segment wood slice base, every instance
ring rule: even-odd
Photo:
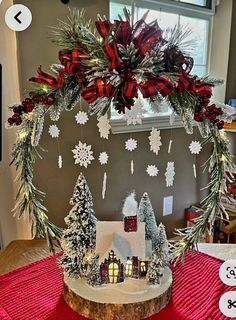
[[[81,315],[93,320],[125,320],[129,319],[136,320],[144,319],[157,313],[167,305],[171,299],[172,281],[172,271],[168,268],[164,268],[163,275],[160,286],[147,286],[145,280],[127,279],[123,284],[112,284],[94,288],[89,287],[84,280],[75,280],[67,278],[64,279],[64,298],[68,305],[75,311]]]

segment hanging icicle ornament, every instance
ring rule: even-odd
[[[63,162],[62,155],[59,155],[58,160],[58,167],[61,169],[63,165]]]
[[[192,141],[189,146],[189,147],[191,154],[196,155],[200,153],[202,149],[202,145],[201,144],[199,141]],[[197,178],[196,165],[194,162],[193,167],[193,172],[195,180]]]
[[[79,144],[74,147],[76,148],[72,150],[73,154],[74,154],[75,164],[79,164],[80,166],[84,166],[86,169],[90,163],[91,165],[91,161],[94,160],[93,153],[93,152],[91,149],[91,145],[87,145],[86,143],[81,143],[83,142],[79,141]]]
[[[131,173],[133,176],[134,172],[134,162],[135,161],[131,160]]]
[[[189,146],[189,147],[191,154],[199,154],[202,149],[201,143],[198,141],[192,141]]]
[[[147,169],[146,170],[147,174],[152,177],[154,177],[158,175],[159,171],[159,170],[156,165],[148,165]]]
[[[197,178],[196,167],[195,162],[193,165],[193,171],[195,180]]]
[[[125,148],[126,150],[131,152],[135,150],[137,147],[137,140],[136,140],[132,138],[128,139],[125,143]],[[134,173],[134,160],[132,158],[130,165],[130,167],[131,175],[135,174]]]
[[[107,153],[108,152],[101,152],[99,156],[99,161],[101,165],[106,165],[108,162],[109,157]],[[102,193],[102,199],[105,199],[107,183],[107,174],[105,170],[103,178]]]
[[[103,184],[102,191],[102,198],[104,201],[106,193],[107,181],[107,174],[108,173],[104,172]]]
[[[169,141],[168,150],[168,154],[172,153],[171,152],[171,151],[173,140],[171,140]]]
[[[108,139],[108,137],[110,133],[111,126],[107,115],[103,115],[105,116],[100,116],[98,119],[98,123],[97,125],[99,129],[100,137],[106,139]]]
[[[76,123],[80,125],[85,125],[88,121],[89,120],[87,112],[81,111],[79,111],[75,116]]]
[[[57,139],[58,155],[59,153],[58,160],[58,167],[61,168],[62,168],[62,156],[60,154],[60,145],[59,140],[60,130],[57,125],[54,124],[49,126],[49,130],[48,131],[50,135],[53,139]]]
[[[153,127],[149,137],[150,150],[157,155],[158,155],[161,145],[162,145],[160,133],[160,130],[158,130],[154,128]]]
[[[166,182],[166,186],[169,187],[173,186],[175,173],[175,169],[174,162],[168,162],[167,164],[166,173],[165,171]]]

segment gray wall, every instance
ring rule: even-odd
[[[58,123],[61,130],[60,142],[64,163],[63,169],[57,169],[57,144],[55,140],[51,139],[47,132],[51,121],[47,120],[41,143],[48,151],[35,166],[35,184],[47,193],[45,203],[49,210],[49,216],[56,224],[63,225],[63,219],[67,214],[70,208],[68,202],[78,175],[81,170],[85,174],[93,194],[96,213],[99,219],[110,220],[120,220],[122,202],[128,192],[135,189],[139,199],[143,192],[147,191],[151,198],[157,217],[158,221],[163,221],[170,237],[175,227],[185,226],[184,215],[184,209],[193,203],[200,200],[202,196],[200,188],[205,185],[207,178],[201,174],[201,164],[206,160],[210,153],[211,146],[206,147],[201,155],[196,157],[190,154],[188,146],[191,141],[199,138],[197,133],[191,136],[187,135],[183,129],[163,130],[161,132],[163,146],[157,157],[149,151],[148,140],[148,132],[140,133],[133,133],[132,137],[138,140],[139,148],[131,154],[124,150],[124,142],[131,134],[111,135],[109,141],[100,140],[95,119],[90,119],[88,124],[84,128],[84,139],[87,143],[92,145],[96,159],[101,151],[106,150],[110,156],[109,163],[107,167],[108,181],[107,195],[105,200],[101,200],[101,191],[104,168],[100,166],[97,160],[92,162],[88,169],[82,169],[74,163],[71,150],[80,139],[80,127],[76,125],[74,119],[77,109],[72,112],[65,112]],[[30,28],[24,32],[18,34],[18,41],[20,68],[20,76],[22,88],[26,85],[26,79],[35,74],[38,65],[42,64],[45,70],[51,64],[56,62],[59,49],[51,43],[49,38],[50,32],[49,26],[57,25],[57,19],[65,19],[68,9],[57,0],[44,0],[38,1],[22,0],[18,2],[24,4],[32,10],[33,16],[33,22]],[[79,7],[86,7],[88,17],[95,19],[97,13],[108,14],[108,1],[102,0],[100,1],[77,1]],[[173,188],[166,188],[164,174],[167,161],[175,161],[176,169],[176,178]],[[174,213],[167,217],[162,217],[162,206],[163,196],[174,195]],[[151,178],[145,172],[147,164],[157,163],[160,170],[158,177]],[[197,164],[199,173],[198,180],[194,180],[192,166],[195,160]],[[174,140],[171,156],[167,154],[168,145],[170,137]],[[130,161],[133,157],[135,164],[135,174],[130,176]]]

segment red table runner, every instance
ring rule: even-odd
[[[85,318],[77,314],[67,306],[63,299],[63,275],[57,264],[57,257],[51,256],[11,272],[0,277],[0,320],[86,320]],[[159,313],[147,319],[150,320],[224,320],[229,318],[223,316],[218,307],[219,299],[224,292],[232,290],[236,291],[236,287],[228,287],[223,284],[219,278],[218,273],[222,261],[198,252],[193,254],[189,252],[186,256],[184,265],[180,262],[172,268],[174,280],[172,299],[169,305]]]

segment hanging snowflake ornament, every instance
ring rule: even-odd
[[[98,118],[98,123],[97,125],[99,129],[100,137],[105,139],[109,139],[108,138],[110,132],[111,126],[107,115],[105,115]]]
[[[89,117],[88,119],[88,115],[87,113],[83,111],[79,111],[75,116],[75,117],[77,124],[81,125],[85,125],[88,121]]]
[[[201,143],[198,141],[192,141],[190,145],[189,146],[189,147],[191,154],[199,154],[202,148]]]
[[[48,131],[51,137],[54,138],[58,138],[60,133],[60,132],[59,128],[55,125],[50,125],[49,127],[49,131]]]
[[[158,130],[154,128],[153,127],[149,137],[150,150],[157,155],[158,155],[161,145],[162,145],[160,133],[160,130]]]
[[[125,149],[131,152],[135,150],[137,147],[137,140],[136,140],[132,138],[128,139],[125,143]]]
[[[148,165],[147,170],[146,168],[146,172],[147,172],[149,176],[153,177],[158,175],[159,171],[159,168],[158,170],[156,165]]]
[[[94,160],[93,153],[93,152],[91,149],[91,145],[87,145],[86,143],[81,143],[83,142],[79,141],[79,144],[74,147],[76,148],[72,150],[73,154],[74,154],[75,164],[79,164],[80,166],[84,166],[86,169],[90,163],[91,165],[91,161]]]
[[[109,156],[108,156],[107,152],[101,152],[99,156],[99,161],[101,165],[104,165],[108,163]]]
[[[129,110],[130,109],[127,109],[124,115],[124,119],[127,121],[127,125],[131,125],[142,124],[143,114],[145,111],[142,107],[142,105],[141,98],[137,98],[135,103],[133,107]]]
[[[175,169],[174,162],[168,162],[167,164],[166,173],[165,171],[166,182],[166,186],[169,187],[173,186],[174,179],[175,173]]]

